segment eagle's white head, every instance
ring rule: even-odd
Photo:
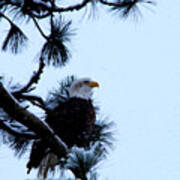
[[[70,87],[69,93],[70,97],[76,97],[86,99],[90,99],[92,95],[92,89],[95,87],[99,87],[99,84],[95,81],[90,80],[92,79],[86,78],[80,78],[82,79],[75,80]]]

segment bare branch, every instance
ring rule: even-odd
[[[14,97],[15,96],[19,96],[17,95],[28,92],[34,89],[33,87],[32,89],[30,88],[33,84],[37,84],[40,78],[40,76],[43,72],[43,70],[45,66],[44,61],[43,63],[43,59],[40,60],[39,69],[38,68],[37,72],[35,72],[28,83],[21,89],[17,91],[13,92]]]
[[[43,31],[34,17],[32,17],[32,19],[37,28],[42,36],[46,39],[48,39],[48,38],[44,33]]]

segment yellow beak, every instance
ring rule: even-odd
[[[94,87],[99,87],[99,84],[97,82],[93,81],[92,81],[87,84],[88,86],[93,88]]]

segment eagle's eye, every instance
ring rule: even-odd
[[[85,80],[84,83],[87,84],[91,81]]]

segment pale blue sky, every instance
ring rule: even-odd
[[[72,54],[72,58],[69,64],[64,68],[60,70],[56,70],[52,68],[46,70],[46,74],[51,73],[50,76],[44,76],[41,82],[44,88],[37,91],[46,96],[47,91],[57,84],[57,80],[69,75],[74,74],[80,77],[91,77],[99,82],[101,86],[95,93],[96,102],[101,108],[102,115],[107,116],[116,123],[115,130],[116,138],[114,150],[110,153],[108,160],[104,161],[101,166],[100,175],[100,179],[119,180],[179,180],[180,176],[180,68],[180,2],[176,0],[172,2],[171,0],[158,1],[156,7],[152,7],[153,11],[141,7],[143,17],[135,22],[131,19],[123,20],[119,20],[117,16],[113,16],[109,13],[105,14],[103,12],[99,13],[97,20],[83,21],[79,18],[75,23],[79,28],[75,37],[73,37],[71,46]],[[0,71],[4,75],[8,71],[8,77],[13,77],[17,81],[24,81],[31,73],[32,62],[37,52],[40,42],[34,42],[36,37],[33,37],[25,53],[26,59],[23,55],[17,56],[1,53],[0,58]],[[0,150],[0,178],[10,180],[15,177],[19,180],[36,177],[35,173],[29,176],[26,175],[25,165],[27,161],[27,154],[23,159],[19,160],[13,157],[13,153],[6,148],[2,146]],[[10,72],[7,69],[8,65],[12,67]],[[28,31],[32,31],[31,27]],[[22,64],[26,61],[26,65]]]

